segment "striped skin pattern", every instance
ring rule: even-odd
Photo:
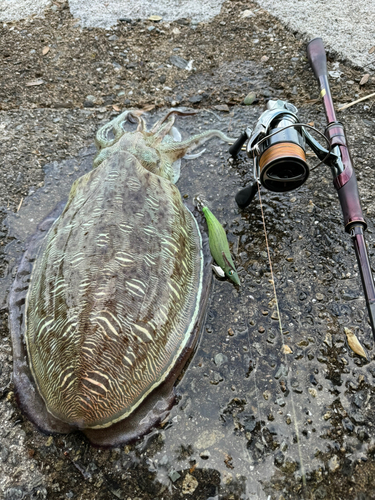
[[[107,427],[129,416],[151,392],[159,386],[171,371],[188,341],[199,313],[199,302],[202,291],[202,253],[200,233],[195,219],[183,203],[179,191],[170,180],[173,176],[173,162],[184,155],[187,149],[202,142],[199,135],[179,145],[163,140],[173,124],[173,119],[162,120],[148,132],[143,121],[135,114],[139,124],[136,132],[126,133],[115,130],[115,140],[107,141],[99,134],[101,150],[97,168],[74,182],[65,210],[52,226],[43,242],[34,265],[26,301],[25,336],[30,368],[38,390],[50,414],[75,427],[98,429]],[[204,134],[205,139],[223,133]],[[119,120],[114,126],[122,126]]]

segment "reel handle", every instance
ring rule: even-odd
[[[247,207],[251,202],[256,194],[258,190],[258,185],[257,181],[250,183],[249,185],[238,192],[235,197],[235,200],[240,209],[243,209]]]
[[[240,137],[231,145],[228,151],[232,157],[236,157],[244,144],[248,138],[248,135],[246,129],[245,131],[241,133]]]

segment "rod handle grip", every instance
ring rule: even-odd
[[[310,64],[315,76],[318,80],[322,76],[327,76],[327,66],[326,53],[324,47],[323,42],[321,38],[314,38],[307,46],[307,53]]]
[[[347,183],[338,190],[338,194],[340,202],[343,215],[345,228],[346,232],[350,233],[352,225],[362,225],[365,230],[367,225],[364,219],[359,196],[357,182],[356,177],[354,171],[353,171],[352,175]]]

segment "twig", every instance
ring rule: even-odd
[[[350,103],[344,105],[339,108],[338,107],[338,111],[340,111],[348,108],[358,103],[368,99],[372,97],[375,97],[375,93],[371,93],[373,94],[368,95]]]
[[[18,213],[22,205],[23,201],[23,197],[22,197],[20,202],[17,208],[17,213]]]

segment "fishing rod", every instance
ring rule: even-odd
[[[235,158],[247,140],[246,150],[248,157],[253,159],[253,173],[254,181],[237,193],[235,198],[240,209],[248,206],[261,186],[273,192],[286,192],[298,188],[307,180],[310,170],[306,161],[306,144],[310,147],[320,161],[314,168],[323,163],[331,168],[333,183],[337,191],[343,215],[345,231],[351,236],[356,255],[365,296],[372,331],[375,339],[375,288],[364,235],[367,225],[362,212],[356,177],[347,143],[343,124],[337,121],[328,81],[326,54],[321,37],[308,42],[307,53],[310,65],[319,84],[327,121],[327,125],[323,134],[308,124],[300,123],[297,109],[291,102],[268,100],[266,111],[260,117],[254,129],[246,128],[229,150],[230,154]],[[311,128],[324,140],[326,147],[322,146],[310,133]]]

